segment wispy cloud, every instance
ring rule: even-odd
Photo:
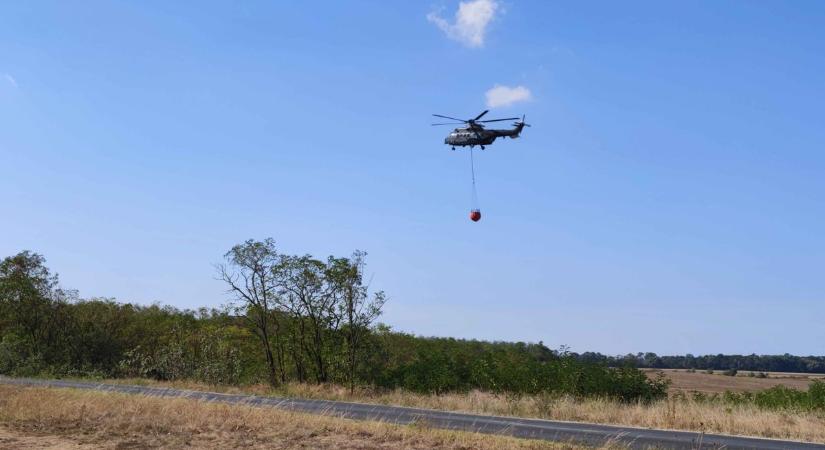
[[[5,79],[15,88],[18,88],[18,85],[14,77],[13,77],[9,74],[4,74]]]
[[[512,105],[516,103],[532,100],[532,95],[528,88],[521,86],[512,87],[497,85],[486,92],[486,102],[488,107],[492,108]]]
[[[442,17],[439,12],[433,12],[427,15],[427,19],[445,33],[449,38],[460,42],[469,47],[476,48],[483,47],[488,26],[495,17],[497,12],[501,9],[499,3],[495,0],[471,0],[460,2],[453,24]]]

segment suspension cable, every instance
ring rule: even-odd
[[[474,164],[473,149],[471,146],[470,151],[471,172],[472,182],[472,209],[478,209],[478,200],[476,184],[474,169]]]

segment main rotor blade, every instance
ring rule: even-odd
[[[462,122],[456,122],[452,123],[435,123],[431,124],[432,126],[447,125],[461,125],[464,123]]]
[[[433,114],[433,116],[443,118],[460,121],[460,122],[464,123],[468,122],[466,120],[454,118],[452,117],[435,114]]]
[[[478,121],[479,122],[483,123],[494,122],[503,121],[516,120],[520,120],[520,118],[516,118],[509,118],[497,119]]]
[[[483,111],[483,112],[473,119],[471,120],[475,121],[479,121],[477,120],[479,119],[489,112],[489,110],[488,110]]]

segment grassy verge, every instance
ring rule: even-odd
[[[362,449],[370,448],[417,449],[441,448],[450,449],[573,449],[582,448],[574,445],[432,429],[425,426],[401,426],[375,422],[362,422],[237,405],[214,404],[187,399],[156,398],[66,389],[32,388],[0,386],[0,437],[4,428],[12,434],[11,441],[25,442],[26,437],[62,437],[64,445],[79,448],[275,448]]]
[[[825,443],[825,412],[766,410],[752,403],[734,404],[685,396],[647,403],[625,403],[601,399],[577,399],[553,396],[508,396],[476,391],[446,394],[437,396],[413,393],[401,390],[387,391],[360,389],[353,394],[343,387],[334,385],[288,384],[274,390],[265,385],[233,386],[213,386],[190,381],[163,382],[141,379],[106,380],[115,383],[166,386],[187,389],[250,394],[350,401],[475,413],[623,425],[650,428],[672,429],[796,440]]]

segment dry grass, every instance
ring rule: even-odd
[[[726,391],[741,392],[754,392],[770,388],[779,385],[806,391],[811,380],[825,378],[823,374],[810,374],[768,373],[766,378],[749,377],[746,372],[741,372],[736,376],[725,376],[720,370],[710,375],[704,371],[687,372],[683,370],[663,369],[646,369],[647,376],[654,377],[659,373],[664,373],[667,378],[671,380],[671,391],[721,393]]]
[[[16,448],[40,441],[38,448],[258,448],[371,449],[375,448],[414,449],[442,448],[447,449],[573,449],[579,446],[469,433],[437,430],[422,426],[401,426],[375,422],[362,422],[237,405],[218,404],[178,398],[157,398],[67,389],[31,388],[0,386],[0,448]]]
[[[144,380],[119,380],[128,384],[145,384],[170,386],[187,389],[324,399],[362,402],[494,415],[500,415],[623,425],[650,428],[672,429],[796,440],[825,443],[825,414],[798,412],[793,413],[762,410],[750,405],[733,406],[683,399],[670,399],[648,404],[625,404],[613,401],[596,399],[582,400],[549,396],[506,396],[474,391],[466,394],[424,395],[399,390],[387,392],[362,389],[351,395],[345,387],[330,385],[290,384],[276,390],[263,385],[240,387],[219,387],[190,382],[162,383]]]

